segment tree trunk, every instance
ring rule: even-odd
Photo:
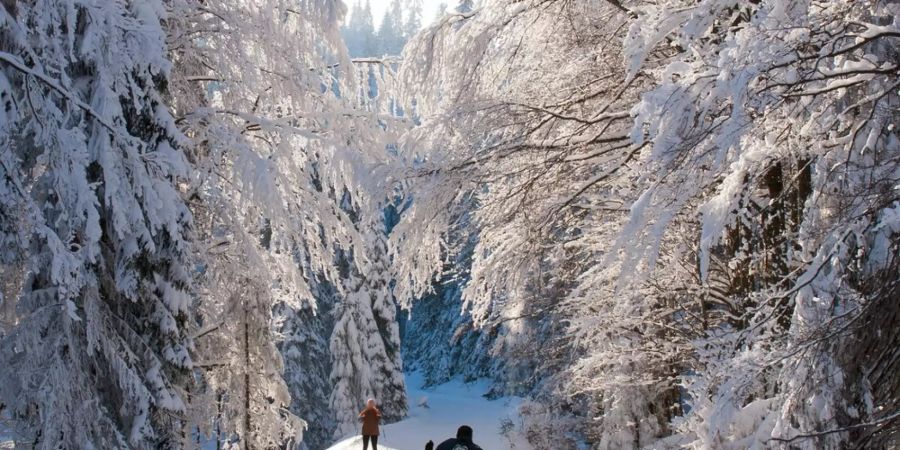
[[[250,366],[249,335],[249,322],[247,301],[245,296],[243,301],[244,317],[244,428],[245,450],[252,450],[251,437],[250,390]]]

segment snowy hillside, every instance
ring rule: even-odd
[[[489,400],[483,396],[489,389],[489,382],[485,380],[467,384],[456,378],[444,384],[431,388],[422,388],[423,376],[419,372],[407,376],[406,382],[410,404],[409,417],[400,422],[384,426],[379,441],[379,450],[421,450],[428,440],[433,440],[436,445],[446,439],[454,436],[459,425],[467,424],[474,428],[474,442],[486,450],[512,449],[521,450],[531,450],[530,446],[516,433],[518,429],[517,410],[521,400],[516,398]],[[327,450],[358,450],[362,448],[361,435],[343,439]],[[514,426],[506,436],[500,428],[509,421]],[[422,405],[424,398],[426,406]]]

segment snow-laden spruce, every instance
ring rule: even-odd
[[[182,152],[188,140],[178,129],[164,99],[171,69],[161,22],[167,14],[162,1],[112,2],[42,0],[31,2],[5,2],[0,12],[0,217],[3,323],[0,344],[0,405],[9,437],[38,448],[176,448],[185,419],[185,390],[193,364],[186,324],[191,312],[192,216],[179,191],[193,170]]]
[[[357,77],[375,63],[356,69],[347,57],[337,29],[345,7],[333,0],[208,2],[176,0],[161,2],[5,2],[0,10],[0,66],[2,191],[2,354],[0,414],[12,440],[52,448],[193,448],[208,440],[254,449],[298,444],[307,418],[312,424],[309,445],[329,439],[338,424],[328,400],[333,356],[320,344],[330,339],[336,347],[361,345],[331,333],[334,305],[347,301],[377,319],[377,334],[368,335],[361,365],[376,369],[368,383],[390,406],[391,417],[401,417],[406,409],[392,297],[384,279],[382,205],[391,193],[381,171],[390,163],[386,147],[402,120],[391,116],[388,97],[373,95]],[[362,405],[367,394],[336,390],[330,394]],[[371,290],[371,302],[350,301]],[[317,349],[326,353],[307,365]],[[373,80],[390,78],[388,69]]]

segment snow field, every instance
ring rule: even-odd
[[[525,439],[514,431],[507,437],[502,434],[501,425],[508,420],[517,425],[519,398],[505,398],[490,400],[482,396],[489,391],[489,381],[481,380],[471,383],[465,383],[458,378],[441,385],[422,389],[423,377],[416,372],[405,376],[410,408],[408,417],[400,422],[381,427],[381,435],[379,439],[379,450],[422,450],[428,440],[433,440],[436,445],[447,438],[454,437],[459,425],[470,425],[474,430],[474,441],[485,450],[501,450],[506,449],[531,450]],[[343,439],[327,450],[362,450],[361,436],[357,435]]]

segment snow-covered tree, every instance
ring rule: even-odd
[[[468,281],[477,234],[472,233],[465,218],[454,221],[460,225],[448,233],[448,247],[455,250],[446,256],[446,262],[434,281],[432,291],[409,303],[407,317],[401,319],[404,328],[403,341],[404,363],[408,370],[420,371],[426,384],[433,385],[443,383],[456,376],[461,376],[466,380],[472,380],[496,374],[502,368],[501,364],[493,365],[491,348],[496,334],[493,330],[474,327],[472,317],[462,297],[462,291]]]
[[[416,34],[417,34],[422,27],[422,8],[423,10],[422,0],[408,0],[405,7],[406,15],[403,27],[404,41],[411,39]]]
[[[628,195],[631,172],[625,165],[639,149],[629,143],[630,116],[628,112],[643,79],[624,84],[625,71],[620,68],[621,48],[614,44],[624,20],[613,8],[597,8],[586,14],[584,4],[558,2],[538,7],[526,2],[492,2],[479,8],[446,16],[409,44],[405,59],[420,61],[417,66],[404,65],[401,75],[408,103],[415,102],[423,125],[407,134],[404,148],[420,161],[411,190],[413,203],[392,235],[398,260],[398,298],[414,298],[431,289],[434,269],[442,269],[457,242],[449,238],[463,216],[477,236],[469,273],[464,281],[461,312],[471,315],[470,330],[463,329],[453,340],[462,344],[479,335],[489,336],[490,345],[481,347],[501,363],[489,371],[496,377],[498,391],[543,396],[552,411],[574,411],[586,420],[597,411],[575,401],[585,392],[560,375],[584,349],[568,339],[564,323],[584,313],[564,305],[578,276],[593,265],[598,252],[587,247],[605,236],[588,235],[581,229],[587,224],[606,224],[610,240],[615,223],[621,220],[621,203],[608,198],[609,193]],[[561,432],[546,442],[572,442],[570,431],[553,426]],[[603,184],[614,180],[620,184],[614,189]],[[466,365],[461,361],[453,361],[447,367]],[[609,30],[596,27],[598,23],[609,24]]]
[[[413,298],[431,289],[434,273],[443,269],[455,218],[474,206],[461,198],[477,197],[471,217],[479,237],[463,296],[476,328],[489,329],[512,318],[528,330],[530,316],[569,323],[558,343],[568,356],[554,361],[550,385],[570,395],[588,393],[588,416],[598,417],[581,434],[599,448],[656,447],[737,448],[783,446],[835,448],[859,439],[883,443],[879,428],[897,418],[883,387],[877,399],[866,371],[885,366],[895,352],[879,353],[878,361],[864,370],[856,338],[882,348],[896,336],[884,320],[873,320],[872,310],[890,310],[887,302],[897,287],[873,288],[897,266],[896,191],[890,185],[897,161],[896,4],[888,2],[707,1],[647,2],[489,2],[445,17],[410,44],[402,76],[408,104],[414,102],[424,125],[407,134],[404,147],[416,167],[410,189],[415,200],[393,235],[400,298]],[[525,331],[512,340],[521,346],[537,340]]]
[[[279,347],[285,363],[284,377],[292,396],[291,410],[307,422],[307,429],[304,435],[304,444],[311,448],[321,448],[330,445],[335,427],[335,414],[330,410],[329,399],[330,393],[333,387],[330,383],[331,365],[331,356],[329,350],[330,326],[333,322],[332,309],[340,303],[340,298],[333,287],[326,282],[314,281],[311,287],[315,303],[294,307],[283,303],[276,305],[275,316],[279,324],[277,328],[281,336]]]
[[[401,52],[406,41],[405,32],[406,29],[403,17],[403,9],[400,0],[392,0],[389,6],[385,11],[377,32],[377,36],[380,54],[391,55],[399,55]]]
[[[348,49],[350,56],[355,57],[375,56],[381,53],[376,38],[371,6],[370,1],[366,0],[364,4],[357,1],[351,10],[347,26],[343,27],[341,31]]]
[[[363,58],[380,57],[386,55],[399,57],[408,39],[419,31],[421,27],[422,5],[420,0],[392,0],[383,14],[376,32],[373,23],[372,10],[369,0],[362,4],[358,1],[353,5],[347,25],[341,28],[341,32],[351,56],[355,58]]]
[[[330,380],[333,386],[330,397],[330,409],[336,416],[335,439],[357,432],[357,415],[369,398],[376,399],[385,421],[396,421],[406,415],[407,405],[400,352],[399,326],[396,318],[397,304],[391,292],[383,226],[359,224],[366,229],[373,229],[381,231],[366,238],[370,254],[359,255],[343,251],[338,252],[337,264],[342,274],[343,297],[334,310],[335,324],[330,338],[331,368]],[[345,207],[352,212],[355,208],[350,197],[345,195]]]
[[[864,329],[855,324],[871,308],[885,308],[888,291],[872,290],[869,284],[896,268],[898,234],[889,230],[899,197],[887,187],[896,168],[899,144],[893,124],[896,120],[898,43],[897,5],[891,3],[797,2],[765,1],[747,4],[709,0],[680,11],[687,2],[668,2],[641,10],[626,39],[630,75],[642,69],[652,70],[660,85],[644,95],[637,108],[633,139],[651,146],[641,163],[649,174],[642,207],[631,209],[630,229],[642,234],[650,223],[662,233],[668,220],[685,212],[700,225],[696,259],[699,284],[705,288],[711,284],[716,258],[744,279],[732,280],[729,294],[739,299],[727,324],[712,324],[695,343],[704,376],[699,380],[686,376],[688,392],[698,402],[679,429],[701,446],[791,445],[801,448],[837,448],[856,438],[861,423],[876,423],[893,413],[877,407],[888,399],[872,397],[866,373],[850,374],[844,354],[860,352],[851,342]],[[651,245],[629,256],[632,260],[650,262],[657,250]],[[676,51],[665,60],[653,60],[650,53]],[[624,233],[622,240],[634,240],[635,233]]]
[[[249,385],[253,389],[250,406],[226,405],[239,413],[216,413],[216,421],[202,428],[208,433],[213,426],[223,440],[239,435],[255,446],[279,445],[295,432],[299,422],[284,410],[313,421],[309,444],[321,446],[333,431],[334,413],[326,402],[329,395],[330,354],[326,345],[335,319],[332,314],[335,304],[354,303],[360,286],[348,284],[347,273],[337,263],[343,254],[355,255],[348,263],[356,273],[368,273],[364,265],[374,250],[367,239],[381,230],[356,223],[355,215],[380,216],[379,166],[390,165],[385,145],[399,120],[384,113],[380,99],[355,95],[366,84],[360,83],[339,37],[339,24],[344,12],[339,1],[273,1],[197,6],[170,38],[183,50],[172,59],[185,62],[177,80],[181,126],[196,144],[198,175],[191,189],[204,213],[203,244],[213,254],[201,281],[211,294],[204,297],[201,321],[216,329],[202,332],[210,362],[207,385],[232,400],[245,399],[242,389]],[[246,382],[247,355],[238,351],[250,342],[250,360],[264,363]],[[236,296],[233,279],[257,288]],[[282,358],[291,401],[282,393]],[[355,207],[344,208],[344,195],[353,195]],[[251,340],[246,337],[240,323],[250,328]],[[390,389],[403,391],[402,379]],[[252,411],[249,427],[243,414]],[[196,405],[210,411],[208,403]]]
[[[0,398],[11,436],[19,445],[40,448],[179,448],[186,413],[184,392],[193,364],[186,324],[192,307],[191,216],[181,194],[192,168],[181,151],[188,141],[177,128],[166,102],[166,88],[172,67],[167,57],[164,2],[135,2],[47,1],[5,2],[0,10],[0,202],[2,254],[4,325],[1,344]]]

